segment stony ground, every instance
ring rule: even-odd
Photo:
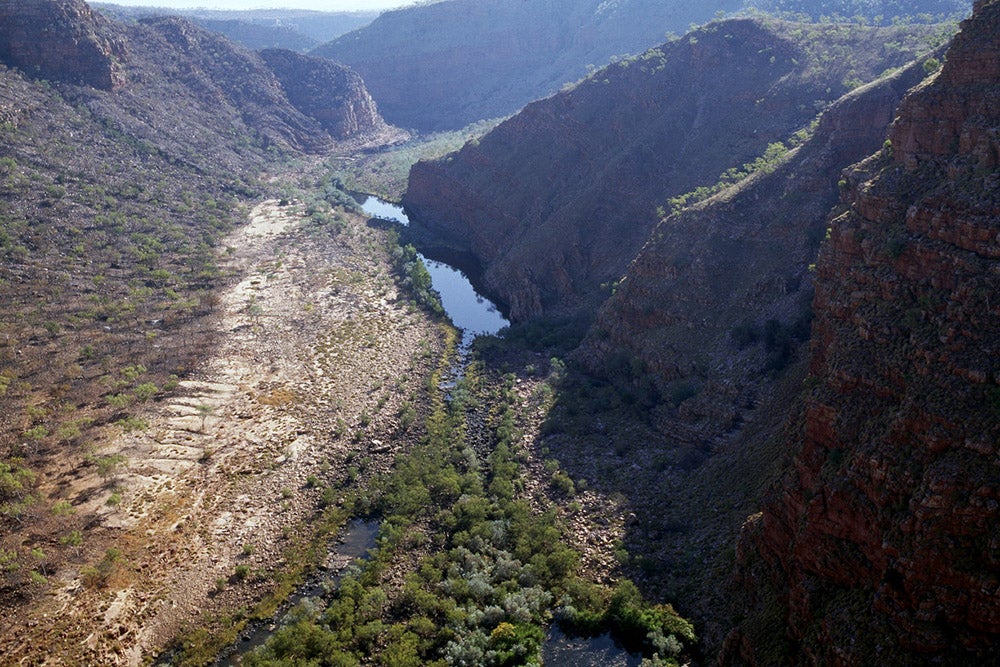
[[[386,468],[408,438],[397,417],[404,402],[416,399],[426,372],[443,343],[440,328],[400,299],[387,265],[381,237],[357,216],[341,215],[346,224],[338,234],[311,224],[298,204],[266,201],[253,208],[248,224],[226,239],[227,265],[238,275],[217,306],[215,342],[204,350],[201,366],[145,411],[148,428],[125,433],[116,430],[94,446],[95,456],[123,455],[122,467],[111,477],[98,477],[91,466],[60,477],[62,484],[71,484],[77,515],[88,518],[84,541],[74,562],[50,575],[47,590],[0,627],[0,657],[5,664],[135,665],[151,658],[168,640],[197,625],[204,614],[217,615],[252,603],[268,589],[266,570],[281,565],[281,551],[289,536],[305,530],[319,503],[320,487],[353,477],[359,464],[370,470]]]

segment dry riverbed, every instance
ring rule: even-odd
[[[266,201],[254,207],[248,223],[225,240],[227,265],[238,277],[221,296],[215,317],[217,334],[197,370],[146,406],[141,416],[149,427],[127,433],[111,428],[95,447],[97,455],[125,457],[113,484],[88,467],[75,473],[72,479],[75,514],[88,520],[77,559],[48,576],[48,589],[0,625],[0,656],[5,664],[138,665],[154,656],[167,641],[208,618],[251,605],[269,589],[267,571],[279,566],[287,540],[306,532],[320,501],[320,486],[339,485],[361,472],[385,469],[409,438],[399,416],[404,403],[419,404],[424,379],[444,346],[441,328],[401,298],[389,271],[381,233],[366,226],[363,217],[341,213],[346,225],[338,235],[309,223],[300,205]]]

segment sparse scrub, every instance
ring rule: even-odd
[[[393,472],[375,482],[373,508],[383,521],[371,558],[360,569],[347,574],[324,610],[298,608],[292,621],[261,649],[244,659],[244,665],[262,665],[290,659],[307,660],[333,656],[367,656],[384,664],[436,664],[441,661],[467,661],[461,664],[496,665],[530,664],[538,659],[545,626],[553,613],[572,606],[574,623],[567,623],[568,630],[583,628],[585,618],[593,619],[594,629],[611,626],[612,620],[631,632],[635,628],[617,620],[633,618],[621,610],[637,608],[641,623],[661,630],[643,647],[650,653],[677,648],[667,638],[677,634],[668,621],[672,616],[633,598],[617,606],[617,616],[608,612],[612,593],[576,577],[579,555],[563,542],[563,527],[553,507],[539,514],[518,496],[522,468],[513,451],[520,439],[518,424],[519,397],[514,376],[507,376],[485,397],[473,363],[447,403],[437,394],[424,424],[426,435],[420,445],[398,458]],[[468,406],[485,403],[495,406],[489,421],[494,446],[484,455],[465,443]],[[381,585],[389,566],[415,548],[419,558],[395,593]],[[573,481],[553,459],[550,464],[554,491],[567,496],[576,493]],[[690,646],[694,636],[683,635],[681,646]]]
[[[772,142],[766,149],[763,154],[752,162],[745,163],[740,167],[733,167],[723,173],[715,184],[710,186],[701,186],[690,192],[669,199],[668,203],[670,207],[669,213],[674,213],[682,209],[704,200],[736,183],[756,174],[764,174],[773,172],[782,161],[789,150],[783,142]]]

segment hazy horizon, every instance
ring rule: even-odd
[[[391,9],[414,4],[418,0],[101,0],[113,4],[134,7],[153,7],[175,9],[244,10],[269,9],[301,9],[336,12],[341,11],[370,11]]]

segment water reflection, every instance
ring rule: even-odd
[[[431,276],[434,289],[440,294],[442,305],[456,327],[463,330],[463,344],[468,345],[476,334],[494,334],[509,324],[508,320],[502,315],[494,303],[477,293],[466,275],[458,269],[446,263],[427,259],[424,255],[418,253]],[[409,221],[401,207],[384,201],[372,196],[354,195],[364,212],[373,217],[397,222],[407,226]]]

